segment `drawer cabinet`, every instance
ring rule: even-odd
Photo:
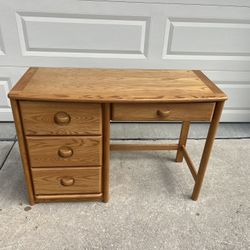
[[[39,136],[35,137],[27,137],[27,142],[31,165],[33,167],[66,166],[97,166],[102,165],[102,136],[57,136],[43,137]]]
[[[44,102],[20,101],[20,107],[22,114],[22,118],[24,127],[24,131],[26,135],[101,135],[102,126],[101,125],[102,118],[101,105],[99,104],[77,103],[53,102]]]
[[[60,194],[76,194],[101,193],[101,188],[102,180],[101,182],[102,174],[102,167],[86,167],[84,168],[64,168],[38,169],[32,169],[33,182],[35,194],[39,195]]]
[[[47,201],[74,200],[76,199],[93,200],[101,200],[103,196],[103,105],[95,103],[40,101],[20,100],[18,103],[24,138],[26,145],[27,155],[29,164],[30,184],[33,190],[34,202]]]
[[[213,103],[192,103],[184,104],[186,103],[181,103],[177,104],[112,104],[112,119],[119,121],[186,121],[184,120],[191,121],[189,120],[196,121],[210,121],[212,116],[215,104]]]

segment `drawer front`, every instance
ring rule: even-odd
[[[101,179],[102,173],[101,175],[102,167],[97,167],[89,168],[85,168],[59,168],[43,169],[39,168],[35,169],[32,169],[32,174],[34,186],[35,193],[36,195],[43,194],[73,194],[96,193],[101,193]]]
[[[184,121],[210,121],[212,116],[215,104],[213,103],[185,103],[181,104],[112,104],[112,120],[123,121]]]
[[[97,166],[102,165],[102,136],[76,136],[78,137],[69,136],[65,137],[61,136],[45,137],[46,136],[41,137],[37,136],[38,137],[27,137],[28,152],[29,152],[31,167],[37,167],[58,166],[56,167],[65,166]]]
[[[20,101],[20,106],[24,128],[25,135],[86,135],[90,134],[95,135],[100,135],[102,130],[101,126],[102,122],[101,104],[73,103],[49,102],[44,102]]]

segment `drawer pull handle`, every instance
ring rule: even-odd
[[[65,112],[57,112],[54,116],[54,120],[56,124],[61,125],[66,125],[70,123],[70,119],[71,121],[70,115]]]
[[[60,148],[59,147],[58,154],[59,156],[63,158],[68,158],[72,156],[73,155],[73,151],[70,147],[64,146]]]
[[[168,110],[164,111],[160,110],[157,110],[157,115],[164,118],[168,117],[170,115],[170,111]]]
[[[70,177],[65,177],[61,179],[60,182],[62,186],[72,186],[75,182],[74,178]]]

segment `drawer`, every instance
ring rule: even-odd
[[[183,121],[207,121],[211,120],[211,116],[212,116],[215,104],[213,103],[183,103],[179,104],[112,104],[112,120],[123,121]]]
[[[75,103],[51,102],[20,101],[20,106],[23,123],[24,127],[24,131],[26,135],[90,135],[88,134],[96,135],[100,135],[102,132],[102,119],[101,104]]]
[[[32,174],[34,186],[34,190],[36,195],[43,194],[74,194],[95,193],[99,193],[102,191],[101,186],[102,182],[101,180],[102,172],[102,168],[100,167],[87,168],[88,167],[83,167],[79,168],[59,168],[43,169],[39,168],[35,169],[32,169]]]
[[[56,136],[50,137],[42,136],[32,137],[28,136],[27,139],[28,150],[30,159],[31,167],[40,167],[55,166],[59,167],[64,166],[95,166],[102,165],[102,136]]]

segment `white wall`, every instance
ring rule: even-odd
[[[250,1],[243,0],[239,1],[234,0],[222,1],[209,0],[205,1],[197,0],[135,0],[116,0],[104,1],[94,0],[90,1],[78,0],[45,0],[41,1],[29,0],[14,0],[10,1],[0,0],[0,120],[11,120],[11,113],[6,94],[10,88],[29,66],[83,67],[156,68],[201,69],[224,90],[229,96],[223,116],[223,121],[250,121]]]

